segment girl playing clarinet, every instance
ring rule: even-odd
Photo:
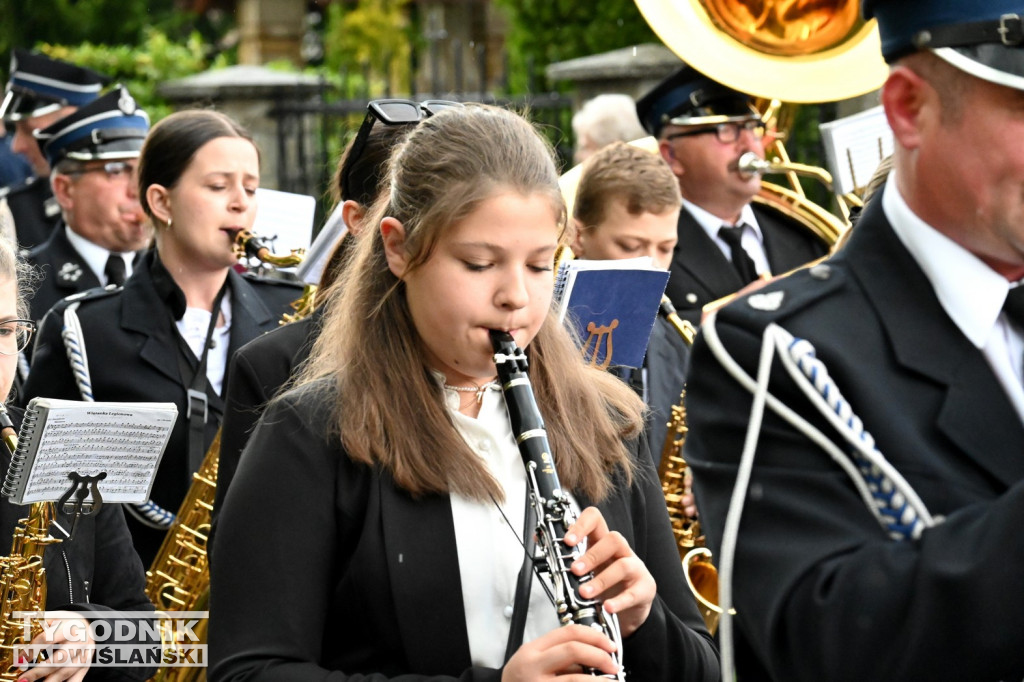
[[[449,107],[423,119],[393,154],[385,184],[345,272],[302,381],[271,404],[250,440],[223,508],[211,589],[211,680],[363,680],[367,679],[580,680],[617,673],[611,637],[583,625],[560,626],[544,577],[533,576],[528,598],[516,583],[523,562],[527,480],[496,375],[490,330],[507,331],[529,359],[530,376],[561,480],[579,514],[565,534],[565,551],[585,542],[586,552],[570,566],[574,575],[595,574],[579,593],[618,617],[627,680],[717,680],[718,656],[685,584],[660,488],[642,437],[642,403],[618,378],[585,365],[569,334],[551,313],[554,252],[564,239],[565,211],[551,149],[524,118],[501,109],[469,105]],[[512,625],[525,617],[522,635]]]

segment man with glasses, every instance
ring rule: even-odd
[[[683,199],[678,225],[678,240],[670,270],[672,274],[666,292],[683,318],[699,325],[702,306],[736,291],[762,276],[784,272],[825,254],[826,248],[813,234],[750,202],[761,188],[760,177],[738,171],[738,159],[748,151],[764,158],[764,125],[749,96],[733,90],[686,66],[668,77],[637,102],[637,113],[645,129],[658,140],[660,152],[677,177]]]
[[[48,162],[52,166],[51,183],[54,195],[59,203],[63,220],[47,241],[29,252],[28,261],[41,269],[43,277],[31,301],[31,317],[39,321],[51,306],[66,296],[98,286],[121,285],[131,272],[135,254],[149,245],[153,228],[145,218],[139,203],[135,170],[142,143],[149,129],[148,118],[124,87],[119,87],[71,115],[36,133]]]
[[[0,107],[0,117],[13,133],[9,149],[27,160],[31,167],[34,177],[23,183],[0,189],[0,196],[5,195],[14,219],[19,247],[29,249],[48,239],[61,217],[60,207],[52,195],[49,182],[50,166],[33,133],[49,126],[96,99],[109,79],[95,71],[20,49],[14,49],[11,60],[10,75]]]

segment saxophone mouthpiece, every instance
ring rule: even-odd
[[[678,315],[677,311],[672,302],[667,295],[663,295],[659,305],[659,314],[666,319],[670,319],[674,315]]]

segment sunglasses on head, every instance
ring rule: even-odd
[[[459,102],[440,100],[427,100],[420,102],[402,99],[381,99],[368,102],[367,113],[355,137],[346,160],[341,184],[345,196],[350,197],[354,196],[349,180],[350,170],[365,151],[371,129],[377,120],[386,125],[412,125],[447,108],[464,106]]]

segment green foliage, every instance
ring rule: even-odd
[[[410,79],[410,60],[413,39],[408,9],[411,0],[358,0],[350,10],[341,3],[331,3],[327,9],[327,18],[324,36],[325,64],[333,73],[348,73],[350,81],[354,76],[365,90],[372,93],[382,92],[385,83],[407,83]]]
[[[168,27],[183,15],[174,12],[174,0],[0,0],[0,55],[7,55],[13,47],[31,48],[38,43],[77,44],[86,40],[106,44],[138,44],[143,39],[146,27],[153,26]],[[6,66],[5,62],[3,76],[6,81]]]
[[[222,57],[212,64],[206,59],[203,42],[196,32],[179,44],[157,29],[149,28],[144,31],[143,37],[145,48],[140,49],[127,45],[107,45],[85,42],[73,46],[58,44],[44,44],[37,46],[38,50],[52,57],[90,68],[107,75],[126,86],[142,108],[146,110],[153,123],[171,112],[171,108],[156,92],[157,86],[164,81],[196,74],[208,69],[226,66]]]
[[[543,76],[544,67],[551,63],[608,51],[637,44],[660,42],[641,15],[633,0],[604,0],[582,3],[578,0],[494,0],[509,16],[509,34],[507,39],[510,67],[509,81],[511,93],[524,93],[529,89],[531,71],[538,79],[533,88],[534,93],[550,89]]]

